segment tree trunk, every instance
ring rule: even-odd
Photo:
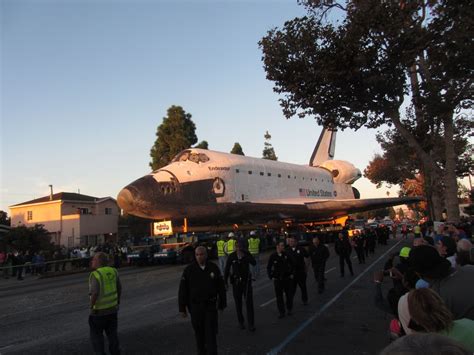
[[[442,192],[442,186],[440,185],[440,181],[441,176],[435,172],[432,171],[428,164],[425,164],[422,160],[422,165],[425,182],[424,186],[428,204],[429,210],[429,216],[432,221],[440,221],[442,218],[443,205]],[[434,177],[438,176],[438,178]]]
[[[458,198],[457,197],[457,193],[456,162],[456,157],[454,147],[454,129],[452,117],[451,115],[446,115],[443,121],[445,134],[444,138],[445,142],[445,167],[444,174],[445,192],[445,196],[447,215],[447,220],[451,222],[459,222],[460,218]]]
[[[430,189],[429,193],[431,197],[432,209],[432,213],[434,220],[441,220],[443,207],[443,177],[442,172],[436,164],[433,158],[425,151],[423,149],[416,139],[403,125],[400,120],[399,113],[395,112],[392,116],[391,114],[393,124],[407,142],[415,151],[423,166],[425,177],[429,182]]]

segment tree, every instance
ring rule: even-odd
[[[11,220],[6,211],[0,210],[0,223],[1,225],[5,225],[10,226],[11,222]]]
[[[404,212],[402,208],[399,208],[398,213],[399,218],[401,221],[404,217]]]
[[[240,144],[237,142],[235,142],[233,147],[231,151],[230,152],[231,154],[235,154],[245,156],[245,155]]]
[[[473,107],[473,75],[472,64],[474,60],[472,19],[474,14],[474,9],[468,0],[424,1],[383,1],[375,0],[342,2],[315,0],[301,0],[308,11],[307,16],[287,21],[282,30],[273,29],[260,41],[267,78],[275,82],[274,91],[282,95],[280,102],[286,117],[314,115],[319,124],[329,127],[357,129],[361,127],[376,128],[384,124],[393,125],[420,160],[426,180],[435,193],[439,184],[443,183],[445,195],[439,202],[445,201],[449,219],[455,221],[459,219],[456,193],[455,154],[453,144],[455,118]],[[432,145],[422,145],[416,138],[416,131],[428,135],[441,135],[444,142],[445,167],[438,166],[431,154]],[[344,16],[342,21],[331,23],[326,16],[335,9]],[[401,111],[404,100],[410,100],[414,115],[404,115]],[[435,217],[441,217],[438,209]]]
[[[264,136],[265,140],[263,153],[262,158],[264,159],[277,161],[278,159],[272,146],[270,142],[271,138],[271,136],[267,130]]]
[[[173,157],[181,151],[190,147],[197,142],[197,137],[195,133],[196,128],[194,123],[191,119],[191,114],[185,112],[182,107],[172,105],[167,111],[167,116],[163,118],[163,122],[157,129],[156,140],[150,152],[150,155],[152,159],[149,165],[154,170],[158,169],[169,164]]]
[[[419,196],[424,195],[428,203],[428,215],[433,219],[436,214],[435,209],[442,211],[443,207],[440,203],[441,196],[432,196],[444,192],[444,187],[442,183],[436,184],[437,190],[433,191],[434,184],[426,181],[422,165],[418,159],[414,150],[406,144],[403,138],[396,129],[388,130],[383,134],[377,134],[377,139],[383,151],[383,155],[376,154],[372,160],[364,171],[364,176],[379,187],[383,182],[393,185],[398,185],[403,191],[403,186],[407,180],[417,179],[423,182],[422,188],[418,190]],[[463,120],[456,120],[455,135],[453,144],[456,154],[456,176],[461,177],[465,176],[474,168],[472,156],[465,153],[473,150],[467,138],[468,132],[467,126]],[[444,153],[444,140],[439,136],[421,134],[417,134],[417,140],[424,146],[431,145],[430,150],[433,158],[439,166],[445,167]],[[424,204],[420,204],[418,207],[422,208]]]
[[[44,225],[37,224],[32,227],[28,227],[24,225],[21,225],[16,227],[12,227],[3,239],[3,241],[6,245],[10,245],[17,250],[22,251],[26,251],[35,252],[51,250],[54,248],[54,244],[51,241],[51,237],[48,230],[44,229]]]
[[[204,140],[203,140],[194,147],[195,148],[203,149],[208,150],[208,142]]]

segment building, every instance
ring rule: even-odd
[[[33,226],[41,223],[51,234],[51,241],[57,245],[69,247],[95,245],[107,242],[117,242],[119,210],[116,200],[110,197],[99,198],[76,193],[62,192],[14,205],[10,207],[11,227],[20,225]]]

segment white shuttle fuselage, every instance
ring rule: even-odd
[[[351,186],[361,175],[360,171],[349,162],[332,159],[335,147],[335,132],[324,129],[308,166],[304,166],[219,152],[192,148],[185,150],[177,155],[170,164],[135,181],[123,189],[118,195],[118,203],[125,212],[142,217],[158,220],[163,219],[179,220],[186,218],[195,224],[250,221],[266,221],[278,219],[311,220],[326,220],[339,217],[354,212],[418,201],[418,198],[395,198],[359,200],[359,193]]]

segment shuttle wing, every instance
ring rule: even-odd
[[[305,204],[309,210],[316,212],[332,213],[336,215],[340,215],[366,211],[381,208],[406,204],[415,203],[421,201],[422,197],[402,197],[400,198],[384,198],[362,199],[329,200],[310,202]]]

